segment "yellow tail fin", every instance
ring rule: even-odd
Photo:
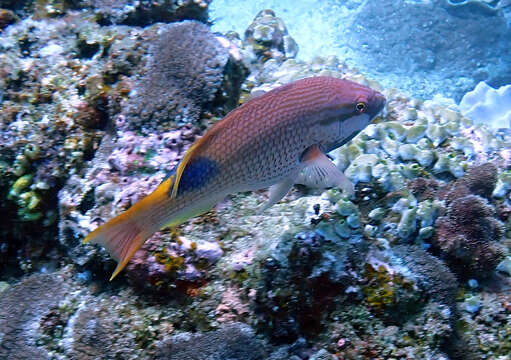
[[[137,250],[142,246],[145,241],[151,234],[143,233],[135,223],[129,219],[119,219],[119,217],[125,218],[126,212],[111,220],[116,224],[108,222],[97,229],[85,238],[84,242],[96,243],[104,246],[108,252],[118,263],[116,268],[110,279],[111,280],[123,269]]]
[[[168,196],[168,192],[173,179],[169,178],[162,183],[154,192],[135,204],[126,211],[99,227],[85,238],[83,242],[97,243],[105,247],[108,252],[118,263],[116,268],[110,279],[111,280],[124,268],[134,254],[144,243],[150,236],[160,229],[159,220],[154,218],[153,214],[155,210],[161,213],[158,209],[162,203],[169,201]]]

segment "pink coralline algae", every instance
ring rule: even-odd
[[[119,116],[117,120],[117,137],[105,136],[97,152],[94,160],[85,174],[74,174],[59,193],[60,218],[60,242],[67,247],[75,263],[82,265],[87,263],[94,262],[95,254],[105,254],[100,249],[91,246],[84,247],[76,241],[79,236],[83,236],[101,223],[102,219],[109,218],[125,210],[140,199],[154,190],[164,177],[178,162],[186,150],[198,136],[200,130],[187,125],[177,129],[157,134],[152,132],[144,136],[128,129],[123,117]]]

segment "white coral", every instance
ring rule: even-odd
[[[502,86],[498,89],[494,89],[484,82],[480,82],[474,90],[465,94],[460,103],[459,108],[462,114],[477,124],[486,124],[495,128],[503,128],[511,126],[511,85]]]

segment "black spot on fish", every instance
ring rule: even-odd
[[[188,191],[199,189],[207,184],[211,179],[217,175],[219,171],[219,167],[217,162],[206,157],[199,156],[190,160],[186,166],[181,177],[178,187],[178,196]],[[164,181],[176,173],[177,168],[179,164],[165,177]],[[169,194],[172,192],[172,186],[169,190]]]

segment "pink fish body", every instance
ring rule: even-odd
[[[317,187],[337,186],[349,193],[353,191],[352,184],[324,153],[333,150],[348,141],[369,124],[372,118],[382,110],[386,100],[382,94],[367,87],[350,81],[331,77],[311,77],[282,86],[247,102],[231,112],[222,120],[216,124],[188,150],[181,162],[153,192],[126,211],[96,229],[83,241],[102,244],[119,263],[111,278],[119,273],[133,255],[151,235],[162,228],[176,226],[190,218],[205,213],[228,194],[259,189],[270,186],[270,200],[259,210],[264,210],[285,196],[295,182]]]

